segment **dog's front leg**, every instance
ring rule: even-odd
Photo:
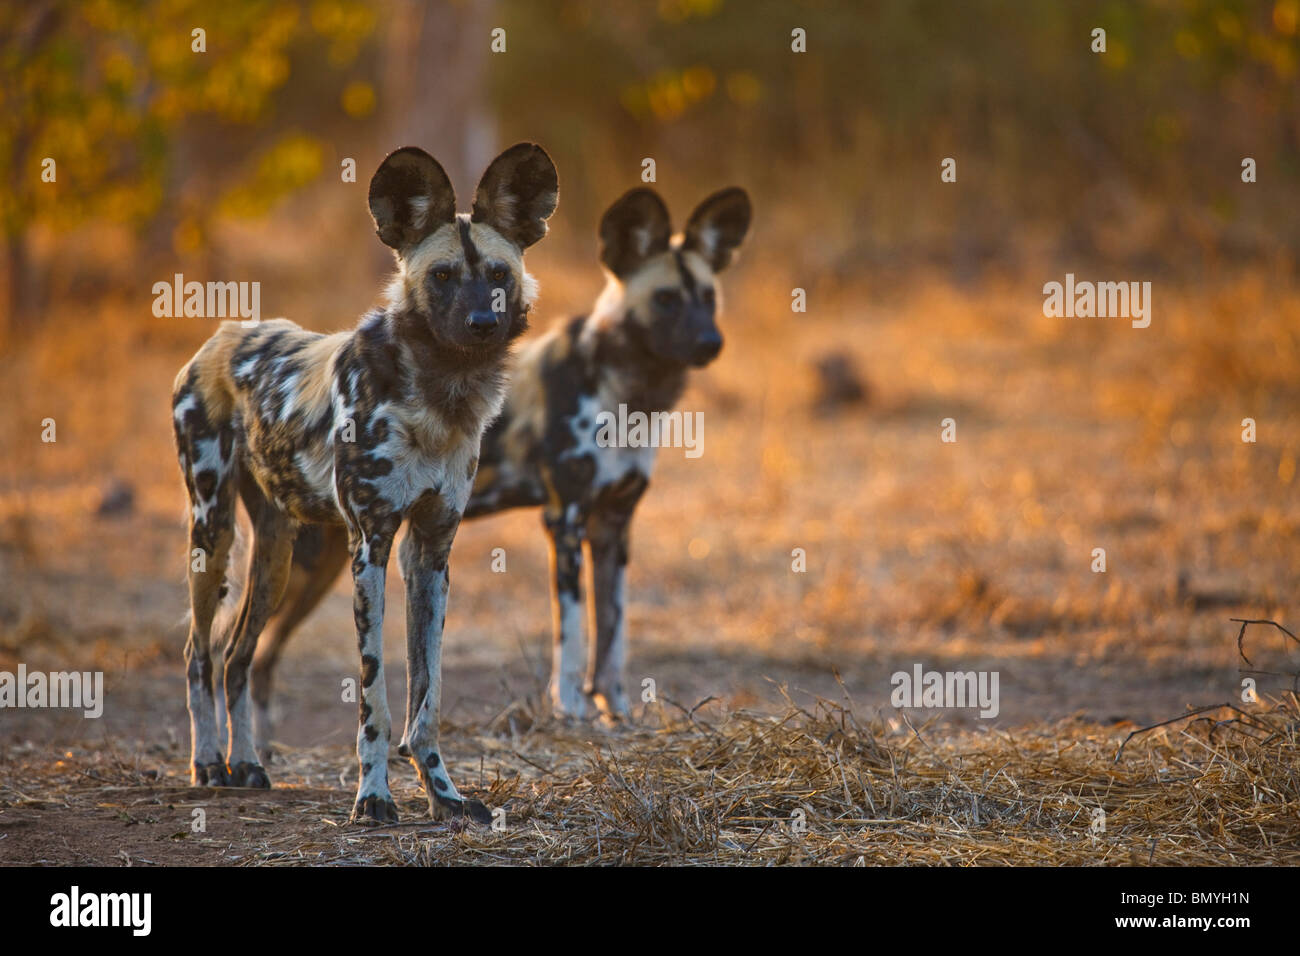
[[[551,593],[553,620],[553,658],[549,691],[553,709],[557,716],[586,718],[588,700],[583,691],[586,661],[582,568],[583,541],[585,536],[584,521],[575,503],[559,509],[546,508],[544,519],[550,542]]]
[[[627,649],[625,614],[625,574],[628,556],[630,514],[615,513],[594,516],[588,525],[592,564],[592,598],[595,633],[586,691],[604,717],[617,721],[630,717],[630,707],[625,685],[625,665]]]
[[[441,651],[449,584],[448,557],[461,515],[450,503],[438,496],[427,496],[413,511],[399,557],[407,595],[407,723],[401,750],[414,764],[427,796],[432,817],[439,818],[467,815],[481,823],[491,823],[491,814],[480,801],[463,799],[451,779],[438,747],[441,694]]]
[[[361,656],[359,722],[357,749],[360,768],[358,792],[352,815],[352,821],[396,822],[398,817],[388,784],[387,762],[391,727],[383,665],[382,625],[384,612],[384,593],[387,563],[398,521],[389,520],[354,532],[352,540],[352,570],[354,585],[354,613]]]

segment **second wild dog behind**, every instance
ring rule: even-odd
[[[388,155],[371,180],[368,202],[381,240],[395,251],[398,269],[384,308],[371,311],[353,331],[321,336],[279,319],[248,329],[227,321],[176,376],[173,397],[174,437],[190,503],[190,631],[185,653],[192,742],[191,773],[194,785],[271,786],[254,744],[248,672],[262,628],[282,601],[299,526],[329,526],[351,563],[361,679],[357,748],[360,772],[352,819],[396,820],[387,769],[391,726],[384,678],[382,632],[387,564],[396,532],[408,522],[399,558],[407,595],[407,706],[403,748],[412,758],[434,817],[466,814],[487,823],[486,807],[457,793],[440,755],[441,645],[448,588],[447,558],[477,471],[482,431],[502,408],[508,347],[524,330],[537,285],[524,269],[523,251],[544,236],[559,193],[555,167],[540,146],[519,143],[493,160],[478,185],[471,215],[457,215],[453,189],[442,167],[423,150],[407,147]],[[254,530],[243,589],[226,584],[222,683],[229,752],[217,730],[210,640],[235,530],[236,495],[243,501]]]
[[[653,447],[608,447],[597,440],[600,412],[626,408],[650,414],[671,409],[683,392],[689,369],[708,365],[721,351],[722,337],[715,320],[721,305],[715,276],[729,265],[749,228],[752,208],[746,192],[734,186],[711,195],[694,210],[681,236],[673,237],[668,210],[654,190],[638,187],[609,207],[599,226],[600,258],[609,278],[591,313],[555,327],[520,353],[504,410],[484,436],[479,471],[464,515],[469,518],[522,506],[541,506],[551,549],[553,648],[550,698],[557,714],[584,718],[597,712],[613,720],[627,717],[625,587],[631,517],[651,477],[656,451]],[[339,531],[323,527],[303,530],[294,544],[293,568],[285,600],[265,634],[252,667],[258,752],[268,755],[271,731],[270,702],[275,667],[288,638],[326,593],[346,561],[345,541]],[[586,649],[582,581],[583,542],[588,544],[593,564],[594,647]]]

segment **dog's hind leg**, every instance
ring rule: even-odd
[[[191,727],[191,785],[222,785],[228,782],[225,759],[218,736],[214,710],[212,658],[210,644],[212,622],[217,609],[234,531],[236,481],[239,470],[233,423],[215,413],[197,385],[197,376],[186,369],[178,379],[173,398],[173,415],[178,457],[190,503],[188,573],[191,612],[185,654],[187,682],[187,702]]]
[[[260,633],[282,596],[288,577],[294,534],[293,521],[268,499],[251,477],[244,477],[240,490],[253,525],[253,541],[247,576],[238,617],[225,650],[224,690],[229,720],[230,753],[229,758],[230,782],[236,786],[270,788],[270,782],[254,747],[249,670]]]
[[[264,764],[270,760],[270,744],[273,727],[271,708],[275,669],[286,644],[303,620],[313,611],[328,592],[348,561],[347,533],[341,525],[307,525],[300,529],[294,541],[292,565],[283,599],[260,639],[251,666],[251,690],[253,702],[253,726],[255,747]]]

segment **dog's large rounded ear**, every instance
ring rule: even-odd
[[[647,259],[668,249],[672,232],[667,207],[657,193],[649,188],[641,187],[630,190],[610,206],[603,216],[599,226],[600,260],[614,275],[621,278],[631,273]]]
[[[379,166],[370,183],[368,201],[380,240],[403,255],[426,237],[455,218],[455,196],[450,180],[440,164],[425,151],[416,147],[404,147],[389,154]]]
[[[695,251],[703,256],[715,272],[721,271],[731,262],[735,249],[741,244],[750,226],[752,211],[750,200],[744,189],[730,186],[713,194],[700,203],[692,214],[685,229],[682,249]]]
[[[558,175],[552,159],[539,145],[528,143],[519,143],[504,151],[488,167],[477,186],[471,220],[489,225],[521,249],[526,248],[541,239],[547,232],[546,220],[555,212],[558,201]]]

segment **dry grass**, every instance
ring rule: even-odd
[[[892,864],[964,865],[981,864],[1084,865],[1141,862],[1188,865],[1300,862],[1300,753],[1294,707],[1261,712],[1233,732],[1186,729],[1163,734],[1113,764],[1118,731],[1067,726],[929,742],[925,731],[873,722],[862,725],[845,706],[823,701],[811,711],[792,707],[781,717],[742,711],[677,719],[657,732],[641,732],[619,746],[583,746],[581,740],[547,734],[530,740],[515,756],[518,777],[504,777],[490,789],[491,799],[508,807],[506,832],[471,830],[447,837],[420,830],[383,834],[381,849],[357,847],[362,858],[375,862],[417,864],[458,862],[669,865]],[[1092,833],[1094,807],[1105,811],[1105,832]],[[528,772],[540,763],[548,773]]]
[[[663,726],[601,735],[548,722],[521,732],[472,737],[484,754],[479,767],[451,760],[457,779],[483,784],[465,788],[504,811],[501,830],[427,820],[415,786],[397,787],[405,823],[367,829],[346,824],[351,778],[329,780],[322,770],[346,757],[340,748],[291,751],[277,765],[282,783],[272,792],[193,790],[155,783],[150,758],[90,753],[0,784],[0,819],[26,815],[56,835],[61,820],[101,816],[114,835],[99,846],[76,844],[83,862],[154,863],[184,847],[184,861],[241,865],[364,864],[433,865],[1089,865],[1148,864],[1185,866],[1300,863],[1300,726],[1293,697],[1284,704],[1213,715],[1142,734],[1115,757],[1130,728],[1065,723],[1017,731],[943,736],[904,721],[858,720],[851,707],[823,700],[809,710],[790,704],[783,715],[725,710],[712,703],[694,708],[662,707]],[[195,807],[209,814],[205,833],[186,832]],[[461,748],[472,728],[448,728]],[[39,862],[7,851],[3,840],[0,860]],[[396,784],[410,776],[393,764]]]

